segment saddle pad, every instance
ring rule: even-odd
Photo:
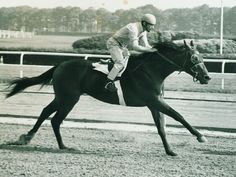
[[[101,72],[107,75],[109,73],[108,66],[107,64],[102,64],[99,62],[95,62],[97,63],[92,63],[93,69],[94,70]],[[124,70],[122,70],[118,75],[118,77],[122,77],[121,76]]]

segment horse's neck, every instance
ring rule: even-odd
[[[165,71],[163,71],[167,74],[165,75],[168,76],[174,72],[174,71],[178,71],[181,70],[182,66],[184,62],[183,60],[185,59],[184,53],[181,51],[170,50],[168,51],[160,51],[160,55],[159,59],[164,62],[162,64],[162,68],[163,67]]]
[[[159,79],[163,79],[163,80],[179,68],[175,66],[180,64],[176,63],[176,65],[172,64],[175,63],[177,59],[177,62],[179,57],[177,54],[172,51],[167,52],[161,51],[162,55],[163,56],[161,56],[157,54],[152,54],[150,53],[143,56],[135,56],[131,57],[127,70],[129,71],[127,72],[132,72],[140,69],[145,70],[145,72],[149,73],[153,76],[158,78]],[[166,60],[166,58],[171,61],[172,61],[172,63]]]
[[[174,66],[173,66],[167,62],[163,60],[158,60],[160,61],[156,61],[156,63],[148,63],[149,66],[148,67],[147,66],[148,70],[153,71],[151,72],[155,75],[153,76],[160,78],[164,80],[165,79],[171,74],[175,71],[175,70]]]

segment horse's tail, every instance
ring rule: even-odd
[[[54,72],[57,66],[55,66],[50,69],[42,74],[38,76],[29,78],[27,77],[22,78],[14,80],[9,83],[9,87],[13,86],[13,87],[10,91],[6,96],[6,98],[8,98],[22,91],[28,87],[35,85],[41,84],[43,86],[50,83],[51,80]]]

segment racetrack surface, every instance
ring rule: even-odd
[[[118,131],[90,129],[62,128],[62,134],[66,145],[76,149],[73,151],[63,150],[59,150],[51,127],[43,126],[35,136],[29,145],[23,146],[14,146],[6,145],[7,142],[16,140],[20,134],[26,133],[32,126],[19,125],[0,124],[0,177],[6,177],[10,176],[19,177],[23,176],[30,177],[37,177],[41,176],[50,177],[60,176],[69,177],[76,177],[80,176],[93,177],[177,177],[181,176],[206,177],[234,177],[236,173],[236,149],[236,142],[234,138],[219,137],[207,137],[209,142],[202,144],[197,142],[196,138],[189,135],[169,134],[168,139],[173,149],[179,155],[176,157],[165,156],[164,149],[158,133],[142,132]]]
[[[61,176],[76,177],[80,176],[91,177],[150,177],[154,176],[159,177],[176,177],[180,176],[207,177],[234,177],[236,173],[236,148],[235,136],[229,136],[207,135],[208,142],[203,144],[197,142],[196,138],[188,133],[179,133],[167,131],[167,137],[173,150],[180,156],[176,157],[170,157],[165,155],[162,143],[157,131],[147,132],[136,131],[93,129],[89,128],[74,128],[62,127],[61,131],[66,145],[77,150],[73,151],[59,150],[51,127],[47,124],[42,126],[30,144],[26,146],[15,146],[5,145],[10,141],[14,141],[18,139],[19,135],[26,133],[32,128],[32,125],[10,124],[0,124],[0,177],[19,177],[23,176],[32,177],[44,176],[49,177]],[[190,93],[179,92],[166,92],[166,101],[170,104],[178,111],[194,126],[229,128],[235,129],[235,104],[234,96],[220,94],[222,95],[208,94]],[[95,100],[88,96],[82,96],[80,101],[68,117],[68,119],[79,119],[147,123],[153,123],[151,116],[146,108],[130,108],[106,104]],[[4,101],[4,96],[5,92],[0,92],[0,114],[14,115],[24,117],[37,117],[45,105],[47,105],[53,97],[50,90],[51,88],[46,87],[46,92],[40,93],[36,93],[38,89],[28,92],[19,94]],[[167,117],[167,124],[177,124],[171,118]],[[187,98],[201,99],[196,101]],[[171,99],[176,98],[176,93],[179,99]],[[12,117],[6,117],[8,120]]]

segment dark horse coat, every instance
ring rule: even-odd
[[[164,80],[172,73],[177,70],[184,71],[193,76],[194,80],[199,80],[201,84],[207,84],[210,78],[204,64],[201,56],[194,47],[192,42],[190,47],[184,41],[184,45],[180,46],[173,43],[159,43],[154,47],[157,47],[159,52],[149,53],[144,53],[130,58],[126,71],[123,74],[120,80],[120,84],[123,91],[124,99],[127,106],[147,106],[150,110],[152,114],[160,136],[164,144],[165,150],[168,155],[177,155],[171,149],[167,141],[164,126],[164,120],[161,112],[173,118],[183,124],[191,133],[197,137],[198,141],[202,142],[206,141],[205,137],[194,128],[177,112],[165,103],[161,95],[161,92]],[[64,62],[50,69],[39,76],[30,78],[24,78],[12,81],[13,88],[7,96],[7,98],[17,93],[30,86],[40,84],[46,84],[52,81],[55,94],[54,100],[47,106],[43,110],[34,127],[26,135],[22,135],[16,144],[28,144],[45,119],[47,119],[52,113],[56,112],[51,121],[54,132],[60,149],[68,148],[64,144],[60,132],[60,126],[62,122],[78,101],[81,95],[85,93],[99,100],[113,104],[119,104],[117,93],[111,93],[104,90],[104,84],[106,79],[106,75],[100,72],[93,70],[92,62],[87,60],[75,60]]]

